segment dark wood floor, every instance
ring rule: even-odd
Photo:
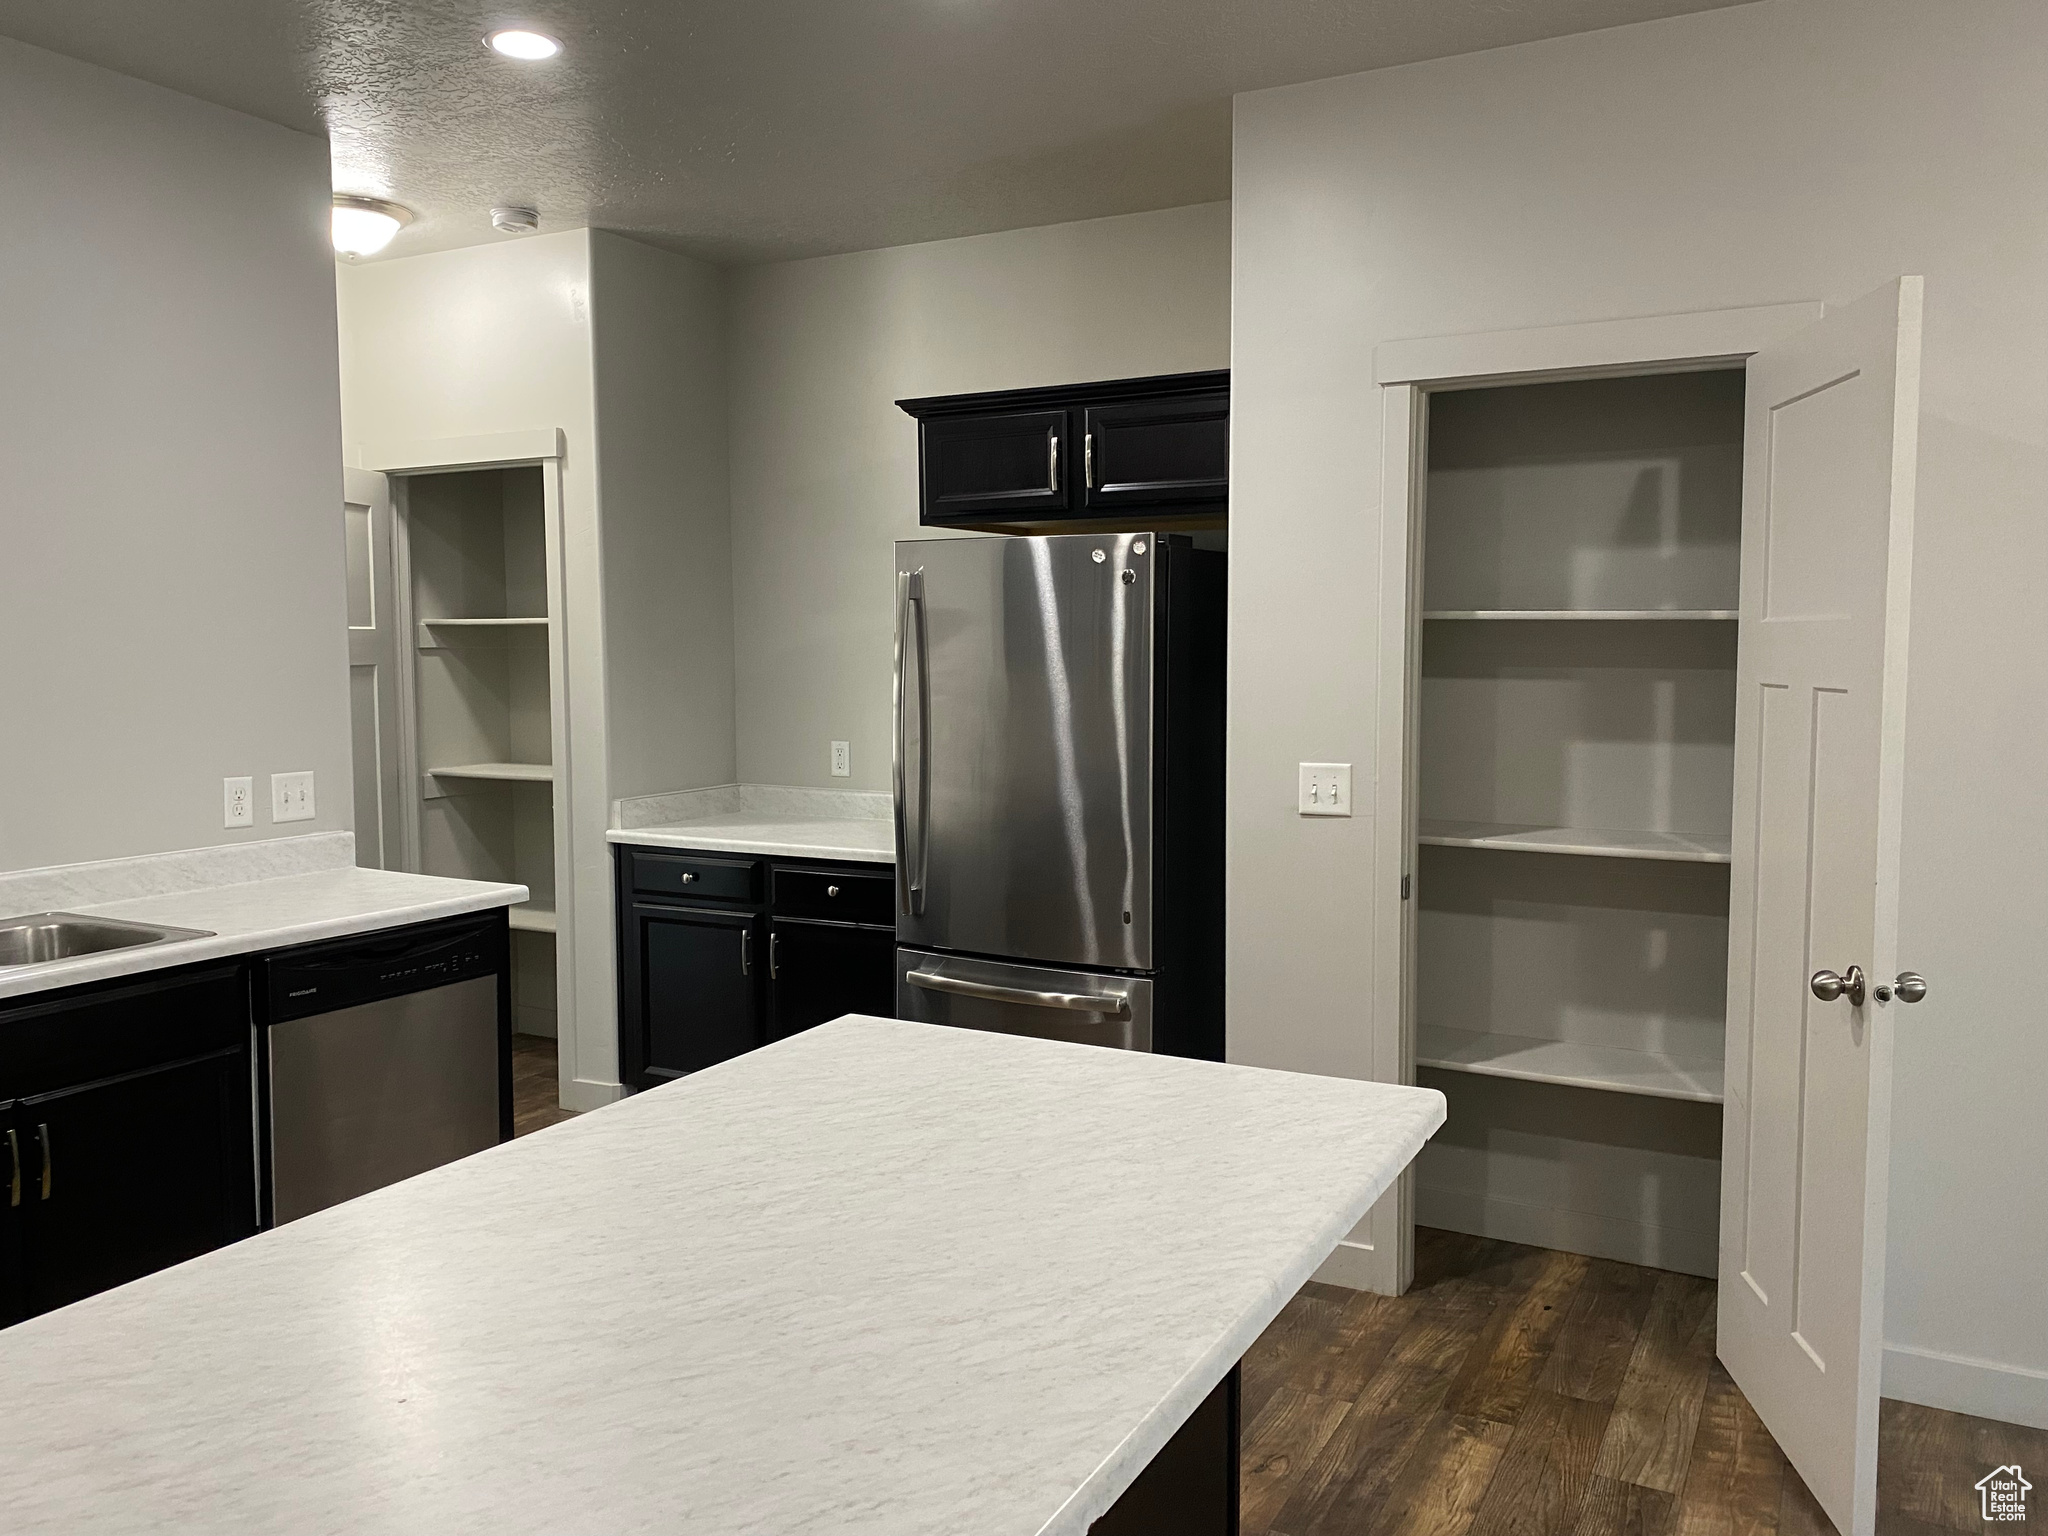
[[[1714,1355],[1714,1283],[1699,1278],[1420,1228],[1415,1285],[1405,1297],[1387,1298],[1311,1283],[1293,1298],[1243,1361],[1242,1536],[1831,1536],[1833,1528]],[[2048,1433],[1886,1400],[1881,1426],[1879,1536],[1944,1536],[1985,1531],[1973,1484],[1999,1464],[2048,1467]],[[524,1135],[571,1117],[558,1103],[554,1040],[514,1037],[515,1134]]]
[[[1389,1299],[1310,1283],[1244,1359],[1243,1531],[1255,1536],[1775,1536],[1828,1536],[1834,1529],[1714,1355],[1714,1285],[1710,1280],[1425,1229],[1417,1231],[1417,1281],[1407,1296]],[[2048,1433],[1887,1401],[1881,1419],[1879,1536],[1984,1531],[1973,1484],[1993,1467],[2014,1461],[2048,1466]]]
[[[561,1108],[559,1103],[557,1042],[552,1038],[530,1035],[513,1035],[514,1136],[522,1136],[572,1117],[575,1112]]]

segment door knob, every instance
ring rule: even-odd
[[[1925,997],[1927,990],[1925,978],[1915,971],[1901,971],[1891,985],[1880,984],[1873,990],[1878,1002],[1889,1002],[1894,995],[1903,1003],[1916,1003]]]
[[[1861,1007],[1865,1000],[1865,977],[1860,967],[1852,964],[1845,974],[1840,975],[1828,970],[1817,971],[1810,979],[1810,989],[1815,998],[1828,1003],[1846,995],[1854,1007]]]

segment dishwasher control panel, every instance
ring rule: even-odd
[[[258,999],[266,1023],[277,1023],[496,974],[507,969],[509,943],[505,913],[498,911],[304,946],[265,957]]]

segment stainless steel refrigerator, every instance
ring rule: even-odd
[[[1223,1057],[1222,866],[1225,556],[1196,548],[1185,535],[1114,533],[917,540],[897,544],[895,758],[898,1012],[903,1018],[1213,1059]]]

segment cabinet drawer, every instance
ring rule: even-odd
[[[761,895],[761,862],[755,859],[718,857],[684,853],[673,854],[635,850],[630,856],[632,889],[638,895],[685,897],[696,900],[758,903]]]
[[[894,874],[851,874],[795,868],[776,868],[773,877],[772,910],[779,915],[894,926]]]

